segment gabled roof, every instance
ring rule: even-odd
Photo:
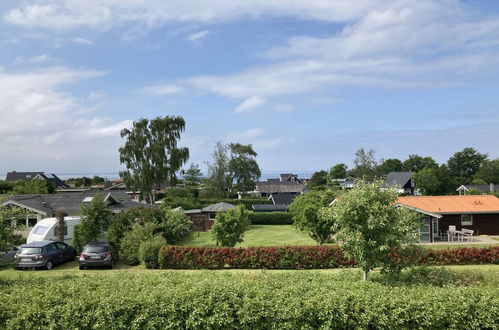
[[[227,211],[227,210],[236,208],[236,206],[235,205],[223,202],[221,202],[202,208],[202,212],[214,212]]]
[[[12,172],[8,172],[6,176],[6,181],[32,180],[37,179],[43,179],[49,181],[56,188],[63,189],[69,187],[63,181],[54,174],[42,172],[18,172],[14,171]]]
[[[307,189],[305,185],[301,183],[294,181],[284,181],[276,182],[273,181],[269,182],[257,182],[256,186],[258,193],[265,193],[269,194],[276,193],[304,193]]]
[[[461,214],[484,213],[499,213],[499,198],[492,195],[463,195],[459,196],[456,195],[452,196],[411,196],[399,197],[397,204],[409,207],[417,210],[421,210],[428,213],[439,214]]]
[[[411,179],[414,173],[410,172],[389,172],[384,183],[385,188],[386,187],[398,187],[400,188],[405,186]]]
[[[59,194],[18,195],[15,195],[1,205],[16,205],[47,216],[54,214],[58,210],[63,210],[69,214],[80,214],[81,210],[81,205],[91,201],[94,196],[100,192],[96,191],[86,191],[82,192],[78,192]],[[109,209],[115,212],[141,207],[156,207],[136,202],[130,200],[126,194],[119,192],[108,192],[104,197]]]
[[[254,204],[253,203],[252,208],[255,212],[286,212],[288,209],[287,205],[281,204]]]
[[[461,185],[458,189],[457,187],[456,191],[467,191],[471,189],[475,189],[480,191],[484,193],[493,192],[498,192],[499,190],[499,184],[484,184],[480,185]]]
[[[268,198],[271,200],[272,200],[273,204],[280,204],[289,205],[293,201],[296,196],[296,194],[294,193],[279,193],[277,194],[270,194],[272,195]]]

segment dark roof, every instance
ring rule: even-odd
[[[307,189],[305,185],[301,183],[294,181],[284,181],[276,182],[272,181],[270,182],[257,182],[256,186],[259,193],[265,193],[269,194],[276,193],[304,193]]]
[[[157,206],[144,204],[133,201],[131,201],[125,193],[120,191],[115,191],[104,193],[96,191],[86,191],[82,192],[78,192],[59,194],[20,195],[14,195],[3,204],[12,204],[29,209],[35,212],[50,216],[60,209],[71,215],[80,214],[81,210],[81,205],[91,201],[92,197],[100,193],[105,196],[108,204],[108,208],[115,213],[121,211],[127,210],[139,207],[155,207]]]
[[[50,182],[55,188],[60,189],[68,188],[64,181],[63,181],[54,174],[42,172],[18,172],[14,171],[12,172],[8,172],[6,177],[6,181],[32,180],[39,176],[40,177]]]
[[[219,202],[221,203],[218,203],[202,208],[202,212],[214,212],[227,211],[227,210],[236,208],[236,206],[235,205],[223,202]]]
[[[464,185],[465,188],[469,190],[470,189],[475,189],[480,191],[485,194],[491,192],[498,192],[499,190],[499,184],[485,184],[481,185]]]
[[[297,195],[298,194],[292,193],[279,193],[277,194],[272,194],[269,199],[271,199],[274,205],[275,204],[282,204],[287,205],[291,204],[291,203]]]
[[[288,209],[287,205],[281,204],[254,204],[253,203],[252,208],[255,212],[284,212],[288,210]]]
[[[411,179],[414,173],[410,172],[390,172],[387,176],[386,181],[385,179],[384,186],[387,187],[398,187],[400,188],[405,186]]]

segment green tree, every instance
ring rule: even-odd
[[[208,168],[209,176],[208,183],[211,195],[217,197],[227,197],[231,186],[231,180],[229,166],[228,147],[222,142],[220,141],[216,143],[215,149],[212,155],[213,159],[213,163],[208,163]]]
[[[403,163],[403,169],[406,171],[414,172],[414,173],[418,172],[424,168],[434,168],[434,169],[438,168],[438,165],[436,161],[431,157],[423,157],[415,154],[411,154]]]
[[[0,180],[0,195],[6,194],[12,192],[14,188],[15,184],[14,182],[6,181],[4,181]]]
[[[166,116],[153,119],[142,119],[133,123],[133,129],[123,129],[121,132],[121,137],[126,139],[124,146],[119,149],[120,157],[120,163],[125,165],[128,170],[119,172],[128,186],[140,190],[150,203],[154,203],[155,199],[155,192],[163,184],[169,180],[173,185],[176,180],[176,174],[189,158],[189,152],[188,148],[178,146],[181,134],[185,128],[185,120],[181,117]]]
[[[18,207],[10,206],[4,206],[0,208],[0,251],[4,251],[15,243],[14,232],[18,227],[16,220],[25,218],[27,212],[25,210]],[[8,198],[8,196],[0,196],[0,204],[4,203]]]
[[[462,150],[463,151],[456,152],[453,156],[448,159],[447,165],[452,176],[459,180],[460,184],[469,184],[473,180],[473,176],[477,173],[484,162],[487,158],[487,155],[479,153],[476,149],[467,147]]]
[[[121,248],[122,256],[126,259],[127,263],[131,265],[135,265],[140,263],[140,256],[139,252],[141,244],[149,241],[153,241],[155,236],[157,236],[156,232],[158,228],[157,224],[151,222],[147,222],[143,224],[134,223],[129,231],[126,232],[121,242]],[[165,240],[160,235],[159,238]]]
[[[103,177],[95,176],[91,179],[91,185],[96,185],[103,184],[105,183],[105,179]]]
[[[239,205],[234,209],[230,209],[226,211],[217,213],[215,221],[211,230],[213,238],[222,246],[234,247],[238,243],[243,241],[244,237],[244,233],[247,229],[249,225],[249,220],[247,212],[243,205]]]
[[[322,170],[314,173],[311,178],[307,183],[307,187],[311,189],[321,189],[325,188],[328,182],[328,174],[326,171]]]
[[[398,159],[392,158],[390,159],[382,160],[381,164],[378,165],[376,169],[377,175],[382,176],[386,176],[388,173],[393,172],[400,172],[404,170],[403,163]]]
[[[98,240],[103,233],[110,226],[112,213],[108,209],[103,197],[100,195],[94,195],[90,204],[81,206],[81,220],[79,224],[75,226],[73,244],[77,251],[81,252],[84,246],[90,242]]]
[[[331,167],[328,173],[328,182],[330,182],[334,179],[343,179],[347,177],[347,173],[348,169],[347,165],[341,163],[335,165]]]
[[[424,195],[437,195],[440,191],[441,184],[438,173],[438,169],[433,168],[424,168],[418,172],[414,174],[413,179],[416,183],[416,187],[421,190]]]
[[[376,174],[375,170],[377,166],[377,162],[374,155],[375,151],[371,149],[371,150],[366,151],[362,148],[355,152],[354,167],[351,172],[352,176],[359,179],[372,180],[375,178]]]
[[[480,180],[485,184],[493,183],[498,185],[499,181],[499,157],[498,159],[492,160],[485,160],[483,164],[480,168],[474,178]]]
[[[49,182],[45,180],[41,180],[35,179],[37,180],[27,180],[17,181],[14,187],[13,192],[15,194],[51,194],[55,192],[54,186]]]
[[[197,164],[191,163],[189,168],[183,172],[183,176],[184,182],[187,186],[194,186],[199,184],[202,174],[200,169],[198,165]]]
[[[376,267],[381,266],[386,268],[389,263],[389,253],[395,248],[399,248],[404,244],[414,242],[417,238],[417,229],[419,225],[416,213],[405,208],[393,207],[398,197],[397,191],[393,189],[381,189],[381,181],[371,184],[361,184],[342,195],[340,200],[331,207],[323,210],[320,216],[334,223],[334,227],[337,232],[336,237],[345,255],[356,261],[363,272],[363,280],[367,281],[369,272]]]
[[[294,227],[303,232],[306,233],[320,245],[324,244],[329,239],[333,233],[333,224],[332,219],[319,217],[319,210],[329,205],[335,198],[335,193],[329,189],[325,191],[310,191],[306,194],[297,196],[289,206],[289,210],[293,215]]]
[[[159,225],[159,228],[163,237],[164,237],[169,244],[175,244],[179,242],[191,229],[193,224],[190,218],[182,212],[178,211],[166,210],[162,210],[163,216]]]
[[[254,190],[256,182],[261,175],[260,169],[256,160],[257,153],[253,150],[253,146],[251,144],[247,145],[243,145],[239,143],[232,143],[227,146],[230,152],[230,158],[228,164],[231,180],[234,189],[238,192],[245,192]]]

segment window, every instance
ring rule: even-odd
[[[58,249],[63,250],[65,250],[67,246],[66,244],[62,243],[58,243],[60,242],[56,243],[55,243]]]
[[[473,225],[473,216],[470,214],[465,214],[461,215],[461,224],[462,226],[466,226]]]
[[[35,226],[34,234],[39,235],[44,235],[45,233],[49,228],[47,226],[43,226],[39,225],[37,226]]]

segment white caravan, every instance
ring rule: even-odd
[[[56,231],[58,224],[58,218],[47,218],[39,221],[37,223],[33,228],[27,238],[27,244],[36,241],[58,240]],[[77,216],[68,216],[64,218],[66,230],[64,236],[64,243],[71,244],[74,237],[74,229],[75,225],[80,223],[81,217]]]

